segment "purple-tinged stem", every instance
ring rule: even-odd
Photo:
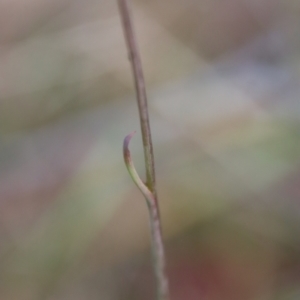
[[[129,173],[132,179],[139,189],[144,196],[149,210],[150,218],[151,238],[152,244],[153,262],[157,284],[157,300],[169,300],[169,294],[168,281],[165,269],[165,259],[164,248],[161,229],[160,220],[154,195],[143,182],[140,178],[134,166],[131,156],[129,148],[129,144],[131,139],[135,132],[133,132],[125,137],[123,145],[123,150],[124,160]]]
[[[124,158],[126,166],[133,180],[144,196],[146,200],[149,212],[151,233],[151,241],[153,257],[153,263],[155,274],[157,289],[157,300],[169,300],[169,295],[168,280],[165,268],[165,260],[164,247],[162,237],[161,223],[157,198],[155,178],[154,159],[148,111],[145,83],[140,56],[132,23],[131,15],[128,0],[118,0],[119,7],[129,58],[131,64],[134,80],[137,98],[142,136],[146,171],[146,183],[144,184],[137,173],[132,162],[128,145],[134,133],[130,134],[124,139],[123,150]]]

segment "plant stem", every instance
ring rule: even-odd
[[[165,268],[165,258],[159,209],[157,197],[155,178],[154,159],[148,111],[145,83],[140,56],[132,23],[130,10],[128,0],[118,0],[119,7],[129,58],[131,65],[135,84],[142,136],[146,171],[146,184],[141,180],[136,171],[132,162],[128,146],[133,134],[128,135],[124,140],[123,151],[125,163],[131,177],[142,193],[146,200],[149,212],[151,233],[151,240],[153,259],[153,263],[155,274],[157,290],[157,300],[169,300],[169,294],[168,281]]]
[[[154,268],[157,287],[157,300],[168,300],[169,298],[168,279],[165,270],[165,258],[160,219],[158,212],[157,202],[153,194],[143,182],[140,178],[136,170],[132,161],[131,156],[129,149],[129,144],[131,139],[135,132],[126,136],[124,140],[123,149],[124,160],[129,173],[134,182],[140,190],[145,197],[149,212],[150,217],[151,239],[153,258],[153,264]]]
[[[123,29],[127,46],[128,54],[132,69],[137,97],[137,101],[139,112],[140,121],[143,143],[144,153],[146,168],[146,177],[147,179],[146,184],[151,191],[156,197],[155,176],[154,163],[154,159],[150,128],[149,121],[147,99],[146,91],[145,87],[145,83],[140,56],[131,19],[131,15],[128,0],[118,0],[120,13],[122,19]]]

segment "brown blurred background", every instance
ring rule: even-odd
[[[134,19],[146,77],[153,134],[159,198],[165,239],[172,300],[297,300],[300,295],[300,86],[300,2],[291,0],[137,0],[132,2]],[[122,141],[125,135],[139,127],[134,90],[116,1],[75,0],[27,1],[1,0],[0,6],[0,300],[73,300],[90,299],[117,300],[154,299],[154,287],[149,246],[148,217],[144,200],[127,174],[122,158]],[[131,145],[133,157],[140,174],[144,173],[141,137],[137,135]]]

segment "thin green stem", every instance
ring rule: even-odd
[[[157,204],[155,198],[153,194],[143,182],[140,178],[134,166],[129,149],[129,144],[131,139],[135,132],[133,132],[125,137],[123,145],[123,150],[124,160],[129,173],[132,179],[146,199],[147,205],[149,210],[150,218],[151,237],[154,269],[157,282],[157,300],[169,300],[169,295],[168,282],[166,273],[165,268],[165,259],[164,248],[160,223],[160,219],[157,208]]]
[[[128,0],[118,0],[120,13],[122,21],[124,34],[126,42],[128,53],[129,59],[131,63],[135,86],[137,98],[142,136],[144,152],[146,172],[146,176],[147,180],[146,183],[148,187],[151,191],[155,197],[155,202],[156,200],[155,172],[154,165],[154,159],[153,150],[150,127],[149,120],[148,110],[147,99],[144,76],[143,73],[141,60],[135,35],[134,28],[133,29],[131,14],[129,5]]]

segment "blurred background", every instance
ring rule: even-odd
[[[166,248],[172,300],[297,300],[300,296],[300,47],[300,2],[295,0],[136,0],[131,3],[146,77],[156,164],[158,191]],[[127,173],[122,156],[122,139],[133,130],[139,130],[139,121],[131,74],[116,1],[100,0],[2,1],[0,5],[0,287],[0,299],[19,300],[97,300],[154,299],[154,284],[149,245],[148,217],[145,202]],[[141,135],[137,134],[131,144],[133,158],[140,174],[145,176]]]

